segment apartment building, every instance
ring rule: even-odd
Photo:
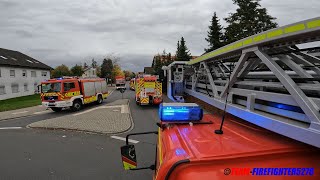
[[[50,73],[51,67],[31,57],[20,52],[6,49],[0,48],[0,100],[2,100],[22,96],[31,95],[38,92],[38,86],[40,82],[50,78]]]

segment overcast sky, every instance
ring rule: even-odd
[[[72,66],[77,63],[90,62],[94,57],[100,64],[102,57],[112,53],[121,58],[120,63],[123,70],[142,71],[144,66],[151,66],[153,55],[164,50],[175,53],[177,40],[183,36],[192,55],[200,55],[207,46],[205,39],[212,15],[215,10],[223,25],[225,25],[223,18],[236,9],[231,0],[0,0],[0,47],[20,51],[29,55],[53,67],[62,64]],[[269,14],[277,18],[277,22],[280,26],[315,17],[319,15],[320,0],[262,0],[261,5],[267,8]]]

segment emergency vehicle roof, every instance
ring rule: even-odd
[[[295,166],[306,166],[312,164],[319,168],[320,153],[320,149],[299,142],[246,122],[240,120],[234,117],[227,116],[223,128],[224,134],[218,136],[214,131],[220,127],[221,120],[221,116],[205,114],[202,121],[212,121],[213,124],[174,125],[168,129],[166,128],[160,132],[159,137],[160,143],[159,150],[164,156],[159,158],[161,168],[167,169],[165,175],[167,179],[182,179],[211,179],[215,176],[220,175],[224,178],[223,169],[235,167],[253,167],[257,166],[263,167],[286,166],[290,165]],[[289,154],[296,154],[294,155],[290,157]],[[281,163],[279,160],[281,157]]]

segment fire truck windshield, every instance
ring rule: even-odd
[[[50,83],[42,84],[42,93],[56,92],[60,92],[61,90],[61,84],[60,82],[58,83]]]

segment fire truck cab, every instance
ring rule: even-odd
[[[164,103],[160,105],[159,112],[160,120],[158,131],[131,134],[127,135],[126,145],[121,147],[121,152],[124,170],[136,170],[149,169],[154,170],[153,180],[195,180],[218,179],[229,179],[233,178],[244,179],[297,179],[301,178],[306,179],[318,179],[320,175],[319,167],[320,151],[318,148],[296,141],[262,128],[247,122],[242,121],[230,115],[226,117],[227,119],[223,127],[224,134],[216,134],[215,130],[219,129],[221,124],[221,115],[204,114],[201,108],[196,103]],[[155,163],[150,166],[144,167],[137,166],[137,159],[134,145],[128,143],[128,137],[141,134],[157,134],[158,138]],[[284,174],[283,171],[287,168],[296,170],[289,171]]]
[[[70,107],[73,111],[77,111],[81,109],[84,104],[95,102],[99,104],[103,103],[103,99],[107,98],[108,94],[107,85],[105,79],[100,78],[80,79],[76,77],[61,77],[63,78],[50,79],[41,83],[41,95],[42,105],[48,108],[50,108],[54,111],[60,111],[64,108]]]
[[[117,91],[119,89],[126,89],[126,83],[125,76],[117,76],[115,77],[116,83],[116,87]]]

